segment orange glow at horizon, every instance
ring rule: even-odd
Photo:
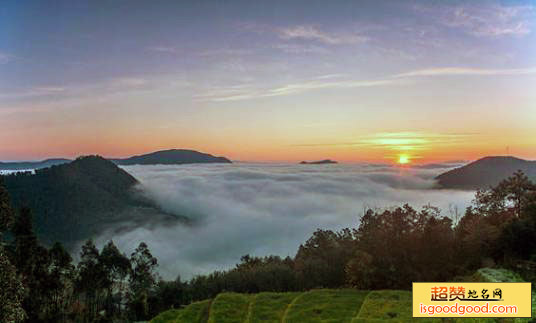
[[[421,164],[457,160],[475,160],[485,156],[506,154],[505,147],[509,145],[509,154],[526,159],[534,159],[536,155],[534,142],[531,136],[524,136],[522,141],[515,133],[499,138],[489,135],[469,135],[423,132],[381,132],[361,135],[357,133],[337,132],[331,136],[319,139],[312,135],[289,131],[282,131],[277,134],[257,132],[250,136],[244,136],[242,132],[236,130],[214,136],[210,134],[194,132],[177,134],[172,131],[160,129],[154,131],[149,135],[142,133],[104,131],[92,136],[82,133],[66,137],[59,134],[43,136],[31,129],[26,132],[25,138],[32,139],[24,143],[10,142],[3,146],[0,152],[0,160],[35,160],[56,157],[74,158],[81,155],[98,154],[107,157],[126,157],[168,149],[190,149],[228,158],[235,161],[270,162],[288,162],[293,163],[305,160],[314,160],[331,159],[343,163],[367,162],[400,164]],[[517,139],[517,145],[510,145],[513,141]]]

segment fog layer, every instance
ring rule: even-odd
[[[167,279],[174,279],[179,273],[183,279],[218,269],[227,269],[237,263],[242,255],[249,254],[259,256],[271,254],[283,256],[294,256],[297,249],[317,228],[328,229],[338,229],[357,226],[365,207],[390,207],[407,203],[418,208],[428,204],[440,207],[445,215],[453,216],[452,211],[456,207],[462,212],[472,199],[474,193],[470,192],[434,189],[433,177],[453,165],[440,165],[430,168],[401,168],[383,165],[315,165],[253,164],[237,163],[231,164],[160,166],[134,166],[122,167],[141,181],[140,187],[147,196],[155,200],[165,211],[186,216],[194,220],[193,225],[163,223],[159,225],[140,226],[117,235],[112,228],[96,239],[98,247],[111,239],[125,252],[130,253],[140,241],[145,241],[158,259],[160,274]]]

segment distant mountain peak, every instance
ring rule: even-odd
[[[121,159],[112,159],[113,162],[119,165],[150,165],[161,164],[165,165],[180,164],[203,163],[231,163],[231,161],[224,157],[219,157],[189,149],[169,149],[167,150],[163,150],[141,155],[134,156],[129,158]]]
[[[523,171],[529,178],[536,179],[536,161],[530,161],[512,156],[486,156],[461,167],[443,173],[436,177],[439,185],[444,188],[467,189],[472,189],[485,188],[496,185],[502,180],[510,176],[515,172],[519,170]]]
[[[313,165],[324,164],[336,164],[339,162],[329,159],[325,159],[323,160],[307,162],[309,161],[301,161],[300,164],[309,164]]]

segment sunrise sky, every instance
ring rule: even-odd
[[[98,153],[111,158],[170,148],[189,148],[244,161],[293,161],[329,158],[344,162],[397,162],[401,155],[412,163],[473,159],[486,155],[509,154],[536,160],[536,1],[473,1],[466,3],[452,1],[192,1],[3,1],[0,7],[0,160],[24,160]]]

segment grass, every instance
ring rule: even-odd
[[[210,309],[210,314],[208,323],[231,323],[244,322],[248,314],[250,298],[250,295],[235,293],[222,293],[215,298]]]
[[[473,276],[471,281],[482,282],[524,282],[520,275],[516,273],[506,269],[496,268],[480,268]]]
[[[172,309],[161,313],[157,316],[152,319],[150,323],[164,323],[173,322],[178,315],[180,315],[181,311],[181,310],[176,309]]]
[[[253,295],[230,293],[219,294],[214,300],[209,300],[193,303],[180,310],[174,309],[164,312],[152,319],[150,323],[256,323],[261,322],[276,323],[369,323],[389,321],[393,322],[413,322],[424,323],[433,322],[456,323],[485,323],[528,322],[528,319],[485,319],[479,318],[467,319],[412,319],[412,297],[410,291],[392,290],[382,290],[369,292],[350,289],[320,289],[301,293],[272,293],[266,292]],[[472,277],[472,281],[501,282],[517,282],[522,280],[519,275],[504,269],[481,268]],[[533,317],[536,317],[536,292],[533,292]]]
[[[260,293],[255,296],[251,303],[251,309],[247,322],[252,323],[262,322],[271,323],[280,323],[288,307],[291,303],[300,293],[276,293],[267,292],[263,293]]]
[[[380,291],[373,291],[368,294],[360,310],[352,322],[354,323],[359,322],[359,323],[379,320],[384,321],[399,321],[397,322],[407,321],[412,319],[412,299],[411,292],[407,291],[391,290],[384,290]]]
[[[322,290],[314,290],[301,294],[290,306],[287,313],[283,318],[281,322],[288,323],[315,322],[350,323],[361,307],[363,301],[368,293],[368,291],[360,291],[351,289],[333,290],[324,289]]]
[[[191,304],[183,309],[179,313],[172,322],[175,323],[204,323],[208,321],[209,315],[209,311],[212,301],[210,300],[204,300],[206,301],[196,302]],[[151,323],[157,323],[152,321],[151,321]]]

